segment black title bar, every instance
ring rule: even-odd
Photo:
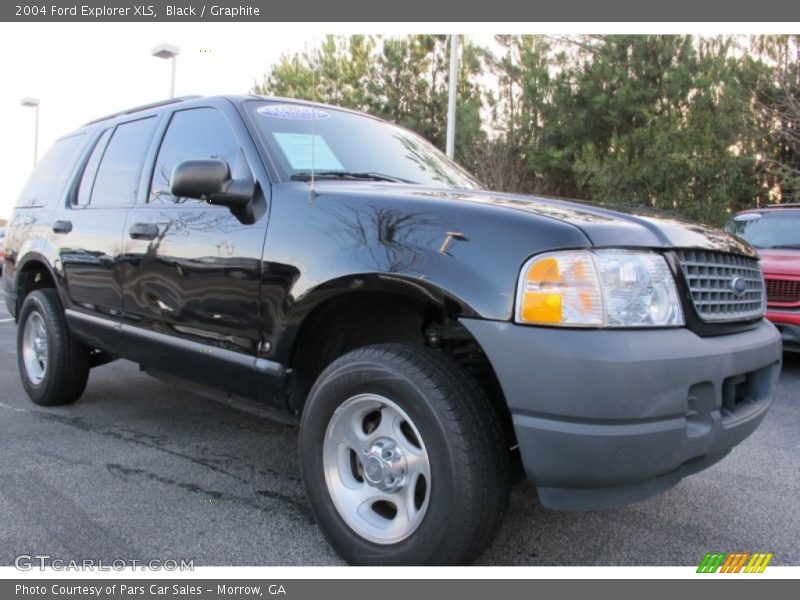
[[[638,0],[495,0],[480,2],[472,0],[408,0],[398,1],[362,0],[190,0],[169,2],[150,0],[135,1],[105,0],[12,0],[0,3],[0,21],[36,22],[247,22],[317,21],[322,22],[553,22],[769,22],[787,23],[800,21],[800,3],[783,0],[726,0],[677,0],[649,2]],[[798,28],[787,25],[787,34]]]

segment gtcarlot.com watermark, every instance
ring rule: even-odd
[[[114,571],[137,570],[190,571],[194,570],[193,560],[177,559],[151,559],[143,560],[118,558],[109,560],[86,558],[78,560],[72,559],[63,559],[45,554],[23,554],[16,557],[14,563],[15,568],[22,571],[41,570],[70,571]]]

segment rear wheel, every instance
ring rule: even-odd
[[[89,349],[74,338],[69,330],[65,321],[61,304],[56,290],[47,288],[31,292],[25,299],[21,308],[17,333],[17,350],[19,370],[23,386],[30,399],[36,404],[48,406],[68,404],[77,400],[83,392],[87,382],[90,365],[89,358]]]
[[[472,562],[492,541],[504,515],[509,493],[509,461],[498,420],[486,396],[468,373],[448,357],[427,348],[403,344],[388,344],[363,348],[344,355],[325,369],[312,389],[301,424],[300,441],[301,469],[311,508],[328,540],[348,562],[356,564],[460,564]]]

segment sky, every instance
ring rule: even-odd
[[[39,157],[43,154],[57,138],[90,120],[120,110],[169,97],[170,61],[152,57],[149,50],[163,42],[181,48],[177,60],[176,95],[246,93],[281,55],[316,45],[321,37],[313,35],[280,34],[274,27],[266,28],[264,24],[174,23],[141,24],[94,23],[66,24],[0,23],[0,131],[3,139],[0,145],[0,175],[6,192],[0,195],[0,218],[8,218],[33,165],[34,109],[21,106],[19,101],[26,96],[40,99]]]
[[[797,30],[797,23],[715,24],[513,23],[397,23],[393,24],[295,23],[11,23],[0,23],[0,177],[4,183],[4,193],[0,194],[0,219],[8,218],[33,165],[34,109],[20,106],[21,98],[32,97],[40,99],[39,157],[60,137],[92,119],[132,107],[169,97],[170,62],[150,56],[150,49],[165,42],[179,47],[175,95],[199,94],[204,95],[246,93],[281,56],[316,47],[326,33],[404,35],[411,33],[465,33],[478,45],[494,47],[493,33],[685,33],[712,35],[723,33],[784,33]]]
[[[0,176],[6,192],[0,195],[0,219],[8,219],[33,166],[34,109],[21,106],[20,99],[27,97],[39,98],[39,158],[57,138],[91,120],[124,109],[164,99],[169,96],[170,61],[152,57],[149,51],[158,44],[167,43],[181,48],[177,61],[176,95],[207,95],[246,93],[281,56],[316,47],[327,31],[324,24],[317,24],[316,29],[302,24],[256,23],[0,23],[0,134]],[[492,44],[492,34],[473,36],[478,43]],[[395,31],[373,31],[392,35]]]

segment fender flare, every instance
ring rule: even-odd
[[[290,364],[297,340],[304,328],[318,311],[329,302],[347,295],[363,292],[382,293],[395,296],[403,296],[415,301],[436,306],[444,312],[457,317],[481,318],[479,314],[467,301],[452,294],[432,281],[401,274],[373,273],[355,273],[327,281],[307,291],[276,319],[276,326],[272,340],[275,359],[284,364]]]
[[[37,251],[30,251],[14,266],[14,277],[12,283],[12,290],[14,294],[15,318],[18,313],[22,298],[20,298],[19,290],[22,282],[21,278],[27,271],[32,263],[42,266],[47,271],[55,286],[63,306],[64,302],[63,282],[46,256]]]

